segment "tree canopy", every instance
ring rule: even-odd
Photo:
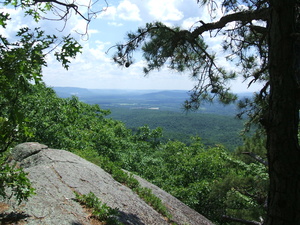
[[[203,100],[212,100],[216,98],[225,103],[235,100],[225,82],[229,79],[233,79],[238,75],[248,79],[250,85],[254,82],[263,82],[264,86],[256,95],[254,102],[248,101],[245,106],[251,106],[246,111],[253,121],[259,122],[263,127],[267,135],[267,150],[270,180],[270,186],[268,202],[268,212],[266,224],[295,224],[300,223],[298,215],[300,208],[299,194],[297,190],[299,179],[300,152],[298,140],[300,95],[299,74],[299,1],[268,0],[238,1],[226,0],[220,1],[204,0],[197,3],[209,5],[212,14],[217,7],[222,8],[224,13],[219,19],[212,17],[212,21],[195,21],[195,25],[189,30],[184,30],[177,27],[170,27],[159,22],[150,23],[134,32],[129,33],[125,42],[117,45],[114,60],[121,65],[129,66],[132,62],[133,53],[140,48],[146,61],[145,73],[166,66],[177,71],[190,71],[191,77],[196,77],[198,81],[191,93],[191,98],[185,104],[187,109],[197,109]],[[227,59],[241,69],[237,71],[227,71],[217,64],[216,55],[209,51],[209,46],[205,45],[202,35],[204,32],[215,33],[211,36],[221,35],[224,37],[223,48],[228,55]]]
[[[143,56],[147,64],[143,71],[147,74],[151,71],[166,66],[179,72],[188,71],[190,75],[198,81],[191,93],[191,98],[185,105],[187,109],[197,109],[200,105],[200,100],[207,100],[211,101],[217,97],[221,102],[228,103],[235,100],[236,96],[231,93],[228,85],[228,81],[234,79],[239,75],[249,80],[249,85],[254,82],[262,81],[266,84],[259,95],[265,96],[269,86],[267,80],[267,45],[266,26],[269,15],[266,2],[254,6],[248,2],[242,4],[235,1],[225,1],[219,6],[213,1],[204,1],[203,4],[211,4],[212,15],[215,7],[222,7],[225,11],[224,16],[215,22],[208,23],[201,21],[195,21],[195,25],[189,30],[184,30],[179,27],[170,27],[159,22],[148,23],[145,27],[140,28],[135,32],[128,32],[127,41],[115,46],[117,50],[113,58],[118,64],[128,66],[133,62],[133,52],[139,49],[143,51]],[[212,52],[204,42],[202,34],[206,32],[215,33],[210,35],[223,35],[225,40],[222,44],[224,50],[227,55],[227,59],[232,61],[232,65],[236,65],[239,70],[234,69],[227,71],[217,63],[217,53]],[[226,26],[230,23],[230,27]]]
[[[299,190],[300,168],[300,153],[298,136],[299,126],[299,101],[300,97],[299,70],[300,57],[299,52],[299,0],[253,0],[249,1],[243,0],[238,1],[234,0],[197,0],[199,4],[208,5],[211,12],[211,21],[195,21],[195,25],[189,30],[184,30],[179,27],[171,27],[159,22],[149,23],[134,32],[128,33],[127,40],[122,44],[117,44],[114,60],[121,65],[128,67],[133,63],[134,53],[137,49],[141,49],[147,64],[144,70],[145,74],[165,66],[180,72],[187,71],[198,81],[190,93],[190,99],[185,102],[186,109],[197,109],[203,100],[211,101],[217,98],[222,102],[227,103],[235,100],[236,96],[230,92],[227,81],[241,76],[248,80],[250,86],[255,82],[261,82],[265,85],[252,101],[241,103],[241,106],[250,107],[245,110],[254,122],[259,122],[267,137],[266,145],[270,180],[267,214],[265,224],[299,224],[300,198]],[[42,75],[41,67],[46,64],[45,57],[45,50],[50,48],[57,37],[46,35],[43,31],[36,29],[32,31],[26,28],[22,28],[17,35],[19,39],[15,42],[11,42],[1,35],[0,49],[1,65],[1,75],[0,80],[2,87],[0,101],[2,108],[0,116],[1,136],[1,152],[5,151],[19,136],[20,132],[29,136],[31,132],[26,126],[26,116],[19,107],[20,95],[29,90],[30,82],[39,82]],[[78,9],[83,6],[78,1],[68,2],[52,0],[39,1],[35,0],[29,1],[8,0],[1,3],[23,8],[27,14],[32,15],[35,20],[39,20],[43,12],[50,10],[61,20],[66,20],[72,11],[78,14],[89,23],[95,14],[101,10],[92,11],[100,1],[89,2],[85,5],[86,9],[84,14]],[[210,33],[212,37],[220,34],[224,37],[223,48],[232,62],[238,70],[227,71],[218,64],[217,55],[211,51],[202,36],[206,32]],[[69,57],[74,57],[80,50],[80,46],[69,37],[65,37],[62,46],[63,51],[56,53],[56,59],[61,62],[64,67],[68,68]],[[9,21],[9,15],[0,13],[0,24],[3,28]],[[223,15],[219,18],[215,18],[213,12],[218,7],[223,9]],[[8,107],[11,103],[15,107]]]
[[[30,187],[30,183],[21,169],[15,169],[14,166],[5,163],[5,159],[11,147],[25,136],[29,137],[32,136],[32,132],[26,124],[28,118],[22,106],[23,101],[22,96],[33,92],[32,83],[39,84],[42,80],[42,67],[47,65],[46,58],[47,54],[53,51],[57,61],[61,62],[62,66],[67,70],[70,62],[70,58],[74,58],[80,51],[81,47],[78,42],[69,36],[64,37],[59,41],[63,44],[60,49],[56,49],[58,38],[54,35],[49,35],[39,28],[31,29],[24,27],[17,32],[14,42],[10,40],[2,34],[0,36],[0,83],[1,87],[0,94],[0,104],[1,108],[0,117],[0,161],[1,171],[0,178],[1,182],[0,189],[0,194],[3,198],[7,192],[7,187],[11,187],[13,192],[19,202],[27,198],[33,193],[33,189]],[[0,11],[0,26],[4,28],[10,21],[10,15]],[[4,3],[18,4],[16,2],[9,2]]]

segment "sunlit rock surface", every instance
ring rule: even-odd
[[[48,225],[57,224],[61,225],[65,224],[72,225],[95,224],[95,221],[91,219],[90,213],[75,200],[74,191],[84,194],[92,192],[104,203],[113,208],[119,208],[119,220],[125,224],[135,224],[158,225],[169,224],[165,218],[142,200],[132,190],[116,181],[112,177],[112,176],[99,167],[67,151],[48,148],[47,146],[37,143],[30,142],[21,144],[15,147],[12,153],[12,159],[20,165],[29,174],[28,176],[37,194],[19,206],[15,205],[14,201],[10,201],[11,206],[15,206],[14,210],[6,204],[0,205],[0,212],[3,220],[17,222],[20,224]],[[212,225],[212,223],[201,215],[156,186],[136,176],[142,186],[150,188],[156,196],[160,198],[172,215],[172,220],[178,224],[191,225]]]

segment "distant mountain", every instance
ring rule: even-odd
[[[51,87],[54,89],[58,96],[63,97],[69,97],[73,95],[80,97],[104,96],[118,96],[122,95],[129,96],[134,96],[138,98],[150,99],[173,98],[181,98],[185,98],[189,97],[188,91],[186,90],[136,90],[114,89],[92,89],[73,87]],[[247,92],[243,93],[238,93],[239,98],[242,97],[251,97],[253,93]]]
[[[108,109],[112,112],[108,117],[124,122],[126,126],[134,130],[135,128],[147,124],[152,129],[161,126],[164,130],[164,140],[179,140],[188,144],[191,142],[190,137],[197,135],[201,137],[206,145],[212,145],[215,143],[221,143],[229,149],[233,150],[235,147],[239,146],[242,142],[238,134],[243,127],[243,121],[236,120],[235,116],[238,112],[236,104],[225,105],[218,102],[202,104],[197,112],[184,113],[183,104],[185,100],[189,99],[189,92],[184,90],[125,90],[103,89],[91,89],[68,87],[53,87],[59,97],[67,98],[75,94],[82,101],[89,104],[97,104],[103,109]],[[251,93],[241,93],[238,98],[251,97]]]
[[[160,100],[164,99],[166,100],[170,100],[175,99],[183,101],[189,97],[188,92],[189,91],[179,90],[167,90],[165,91],[160,91],[143,94],[137,97],[145,99]]]
[[[70,97],[75,95],[76,96],[80,97],[93,95],[93,92],[91,90],[83,88],[71,87],[53,87],[53,88],[58,96],[62,98],[65,98]]]
[[[80,100],[89,104],[98,104],[101,108],[105,109],[120,108],[143,109],[155,108],[155,109],[171,111],[182,111],[182,105],[185,100],[189,99],[189,95],[188,91],[184,90],[131,90],[109,89],[91,89],[72,87],[53,87],[58,96],[64,98],[70,97],[73,95],[77,96]],[[236,104],[230,104],[225,106],[217,102],[213,103],[206,103],[202,105],[198,112],[201,113],[210,113],[224,115],[233,115],[237,113]],[[251,97],[252,93],[239,93],[239,98]]]
[[[128,96],[141,95],[155,92],[158,90],[132,90],[112,89],[90,89],[74,87],[53,87],[58,96],[63,97],[69,97],[73,95],[80,97],[85,97],[104,96],[111,96],[130,95]]]

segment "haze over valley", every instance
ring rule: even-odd
[[[104,89],[90,89],[71,87],[53,87],[59,97],[67,98],[65,97],[77,96],[80,100],[89,104],[98,104],[103,109],[109,109],[111,113],[109,117],[119,120],[125,123],[127,127],[135,131],[138,127],[145,126],[149,126],[152,130],[160,126],[163,130],[163,141],[174,140],[178,140],[190,144],[192,136],[199,136],[206,145],[212,146],[216,144],[221,144],[231,150],[242,144],[242,139],[239,134],[243,128],[244,121],[236,119],[235,116],[238,112],[235,104],[225,105],[217,103],[204,103],[197,112],[185,112],[182,106],[183,102],[189,98],[188,91],[178,90],[136,90]],[[241,93],[238,98],[251,97],[251,93]]]

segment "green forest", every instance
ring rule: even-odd
[[[81,101],[91,104],[97,104],[104,109],[109,109],[111,113],[109,117],[124,122],[126,126],[136,132],[136,128],[143,126],[149,126],[151,130],[159,127],[163,129],[162,141],[174,140],[178,140],[187,144],[191,143],[191,137],[195,136],[199,136],[204,144],[212,146],[217,143],[224,145],[228,150],[233,150],[242,144],[242,134],[246,120],[236,117],[239,111],[236,104],[231,104],[225,105],[217,102],[213,103],[204,103],[198,111],[184,111],[183,104],[188,97],[187,91],[179,90],[175,91],[145,90],[112,90],[90,89],[67,87],[52,87],[59,97],[67,98],[73,95],[78,97]],[[238,96],[241,101],[247,97],[251,99],[251,93],[239,93]]]
[[[211,131],[206,134],[200,130],[195,131],[189,141],[182,133],[175,133],[180,129],[184,130],[188,122],[177,114],[166,111],[159,115],[152,111],[144,111],[152,118],[142,124],[138,114],[136,122],[125,118],[117,121],[118,114],[116,110],[81,101],[75,96],[67,98],[58,97],[53,89],[46,86],[43,81],[43,71],[50,56],[66,70],[71,66],[71,62],[84,48],[70,34],[48,34],[41,28],[15,27],[15,36],[0,34],[0,197],[5,198],[15,197],[20,203],[33,195],[34,191],[26,173],[15,165],[9,164],[10,152],[16,144],[29,141],[39,142],[55,148],[68,150],[104,168],[120,181],[125,177],[123,169],[139,175],[162,188],[217,224],[293,225],[300,224],[300,194],[299,190],[300,176],[299,120],[300,98],[299,66],[300,0],[262,0],[242,1],[224,0],[220,1],[198,0],[199,7],[207,6],[210,19],[203,21],[196,18],[192,27],[187,29],[158,21],[147,23],[126,34],[125,40],[111,47],[113,62],[125,69],[135,63],[135,56],[142,57],[144,66],[143,71],[144,75],[167,68],[178,73],[188,74],[195,83],[187,100],[183,100],[183,108],[188,111],[200,110],[203,102],[219,102],[230,105],[238,100],[238,96],[230,91],[230,81],[246,82],[248,87],[260,82],[261,88],[254,96],[237,102],[241,112],[239,116],[247,119],[244,130],[255,129],[250,134],[242,136],[242,143],[236,138],[238,125],[225,118],[206,115],[219,123],[212,123],[205,119],[194,122],[190,128],[211,126]],[[77,16],[86,22],[86,32],[91,21],[103,10],[98,1],[83,3],[54,0],[5,0],[0,3],[3,7],[19,9],[35,23],[46,18],[49,11],[66,25],[70,17]],[[0,28],[4,31],[15,15],[0,8]],[[221,50],[214,51],[204,37],[222,39]],[[220,57],[233,65],[230,69],[218,61]],[[204,115],[188,114],[185,119]],[[143,189],[142,193],[145,197],[151,193]],[[220,136],[223,132],[234,137]],[[220,19],[215,13],[221,11]],[[131,185],[137,187],[136,182],[132,181]],[[164,132],[160,126],[166,127]]]
[[[111,109],[111,117],[125,123],[128,128],[134,130],[138,127],[146,125],[153,129],[160,127],[163,129],[163,135],[161,139],[164,141],[171,140],[177,140],[190,145],[192,136],[196,136],[201,137],[202,141],[205,145],[214,146],[216,143],[224,145],[227,149],[232,150],[242,144],[242,139],[241,135],[243,128],[243,124],[245,121],[235,118],[234,113],[230,116],[225,116],[213,114],[207,114],[177,112],[146,109],[130,109],[122,107],[124,108],[115,108]]]
[[[248,220],[257,220],[265,214],[264,206],[266,197],[268,178],[266,167],[241,153],[248,151],[260,153],[264,145],[263,139],[258,135],[244,140],[244,144],[232,151],[217,143],[204,144],[199,135],[192,138],[188,144],[177,140],[163,140],[164,133],[161,128],[151,128],[147,125],[129,129],[123,122],[110,118],[110,111],[101,109],[97,104],[92,105],[82,102],[76,97],[64,98],[58,97],[53,89],[47,87],[42,83],[38,85],[28,85],[25,92],[16,99],[19,108],[26,117],[13,141],[12,145],[23,142],[32,141],[39,142],[55,148],[68,150],[102,167],[106,166],[110,162],[121,168],[139,175],[162,188],[216,223],[224,224],[224,215],[236,218],[242,218]],[[5,114],[9,115],[9,106]],[[2,119],[2,126],[6,125]],[[172,112],[164,112],[168,115]],[[212,124],[204,124],[209,127]],[[226,127],[231,125],[225,123]]]

